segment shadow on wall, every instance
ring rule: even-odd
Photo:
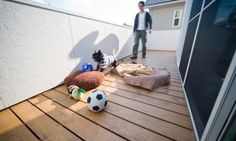
[[[132,51],[134,42],[134,38],[132,34],[127,40],[123,46],[122,45],[122,49],[121,47],[118,52],[116,57],[118,58],[116,59],[123,59],[124,58],[132,55]],[[139,45],[139,50],[140,52],[141,48]],[[128,51],[128,55],[123,56],[125,55],[123,54],[127,54]]]
[[[119,49],[119,40],[117,36],[115,34],[111,33],[108,35],[98,43],[95,43],[98,37],[99,33],[98,31],[94,31],[83,38],[76,43],[76,44],[69,54],[69,58],[74,59],[79,59],[75,62],[77,62],[77,64],[73,70],[70,72],[73,72],[79,70],[79,67],[85,63],[86,63],[90,62],[95,68],[96,62],[95,64],[92,58],[92,54],[94,53],[94,50],[100,50],[104,53],[111,55],[117,56],[117,53]]]

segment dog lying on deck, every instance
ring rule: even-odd
[[[103,70],[109,67],[114,67],[114,69],[117,65],[117,61],[114,56],[109,55],[111,56],[109,56],[103,53],[99,50],[97,52],[95,49],[95,51],[92,56],[92,58],[95,59],[93,60],[99,64],[97,64],[97,68],[96,70],[101,72],[105,71]]]

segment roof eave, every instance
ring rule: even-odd
[[[181,3],[185,3],[185,0],[178,0],[180,1],[175,1],[163,3],[156,4],[150,5],[146,5],[145,8],[150,8],[155,7],[164,6],[168,5]]]

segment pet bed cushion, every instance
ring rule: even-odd
[[[147,65],[132,63],[121,63],[123,64],[119,64],[116,68],[115,72],[120,76],[123,77],[125,73],[131,73],[136,72],[140,74],[143,74],[150,75],[154,73],[154,69]]]
[[[86,89],[84,90],[88,91],[97,87],[103,82],[104,78],[104,74],[101,72],[96,71],[92,71],[90,72],[86,72],[82,73],[78,72],[73,73],[67,77],[66,77],[64,81],[66,86],[68,87],[68,86],[72,85],[76,85],[81,88]]]
[[[169,83],[170,77],[170,75],[168,71],[164,70],[156,70],[154,74],[150,75],[142,75],[135,73],[128,73],[124,74],[124,81],[128,84],[135,86],[136,86],[150,90],[154,90],[154,89],[159,87],[160,85],[164,85]]]

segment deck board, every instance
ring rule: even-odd
[[[179,114],[174,112],[169,111],[156,107],[151,106],[140,102],[129,99],[112,94],[107,92],[108,98],[109,101],[119,105],[121,105],[127,108],[140,112],[153,117],[164,120],[170,122],[180,125],[185,126],[183,127],[191,128],[191,124],[188,116]],[[63,93],[67,93],[66,87],[65,86],[61,86],[55,89]]]
[[[126,85],[119,83],[114,82],[112,83],[108,81],[104,81],[104,83],[102,84],[106,85],[116,88],[118,88],[134,92],[136,93],[141,92],[145,93],[149,93],[150,91],[143,89],[138,88],[130,85]],[[184,98],[184,96],[183,92],[174,91],[167,89],[160,88],[162,89],[157,88],[159,89],[155,89],[154,92],[167,94],[168,95],[175,96],[180,98]]]
[[[64,94],[59,94],[59,93],[55,91],[51,91],[44,94],[46,95],[46,96],[62,104],[72,110],[97,123],[102,126],[107,128],[112,131],[113,131],[126,138],[129,140],[136,140],[143,139],[147,136],[148,136],[147,141],[151,141],[156,139],[159,140],[170,140],[166,138],[150,131],[140,127],[136,125],[121,119],[115,116],[108,113],[102,112],[104,113],[96,113],[90,112],[87,108],[83,108],[81,107],[86,107],[86,102],[85,104],[86,98],[84,98],[83,102],[77,102],[71,99],[68,99],[68,96]]]
[[[0,140],[37,140],[63,140],[67,141],[76,140],[86,140],[90,141],[101,140],[109,140],[154,141],[169,141],[173,140],[182,141],[193,141],[195,140],[185,99],[181,82],[175,61],[175,52],[155,51],[148,51],[147,58],[134,60],[135,62],[148,64],[156,68],[163,68],[168,70],[171,74],[170,85],[160,87],[151,92],[147,90],[125,84],[121,78],[113,74],[105,77],[105,81],[97,88],[104,90],[108,96],[108,105],[103,112],[95,113],[89,111],[86,105],[86,99],[89,93],[85,94],[84,98],[79,102],[68,97],[67,88],[62,85],[50,90],[36,96],[0,112]],[[132,62],[128,58],[119,62]]]
[[[118,122],[119,124],[119,128],[122,124],[123,125],[130,127],[129,123],[130,121],[131,122],[151,130],[157,133],[160,133],[165,136],[171,138],[175,137],[181,133],[185,134],[179,138],[180,140],[187,141],[192,138],[192,131],[188,129],[184,128],[178,126],[164,121],[156,118],[154,118],[142,113],[126,108],[111,102],[110,102],[108,106],[105,110],[107,112],[113,115],[115,115],[121,118],[123,118],[121,119],[113,117],[114,119],[110,118],[110,120],[105,119],[104,115],[102,118],[96,114],[92,116],[97,116],[92,119],[95,120],[101,118],[100,121],[111,121],[112,126],[116,126]],[[150,136],[147,132],[146,134],[144,129],[142,129],[138,127],[131,127],[133,128],[125,131],[126,128],[122,128],[122,130],[131,135],[135,133],[135,137],[139,136],[138,139],[145,138],[142,136],[145,133],[145,136],[149,136],[149,139],[145,139],[148,140],[152,140],[152,136]],[[45,95],[49,96],[59,103],[64,103],[66,102],[61,102],[66,99],[68,94],[64,93],[64,98],[60,95],[54,91],[50,91]],[[84,103],[77,102],[77,104],[80,103],[80,105],[85,105],[87,97],[86,95],[82,100]],[[75,101],[71,99],[67,100],[71,102],[71,103],[75,103]],[[122,119],[128,120],[129,122],[123,123],[126,121],[122,122]],[[87,108],[84,113],[89,113]],[[74,109],[75,111],[79,111],[80,113],[80,109]],[[75,108],[78,108],[82,106],[80,106],[75,106]],[[112,130],[116,129],[114,127],[110,129]],[[70,104],[66,106],[70,107]],[[142,134],[141,138],[139,134]],[[131,129],[133,133],[130,132]],[[61,87],[65,88],[64,86]],[[115,122],[112,121],[117,121]],[[133,129],[137,130],[133,130],[132,129]]]
[[[26,123],[37,136],[42,140],[59,141],[63,141],[68,140],[73,141],[80,140],[80,139],[62,126],[48,116],[38,109],[28,102],[26,101],[10,108],[20,117],[24,123]]]
[[[143,97],[147,97],[161,100],[165,101],[170,102],[181,105],[186,106],[186,102],[183,98],[175,97],[161,93],[153,92],[140,92],[142,91],[134,92],[130,91],[125,89],[126,90],[122,89],[116,88],[110,86],[102,85],[105,89],[104,90],[111,93],[118,93],[116,94],[123,93],[129,93],[138,95]]]
[[[25,140],[30,141],[38,141],[38,138],[33,134],[31,132],[11,111],[10,109],[7,109],[0,112],[0,140],[3,141],[14,141],[18,140],[21,141]]]
[[[124,84],[124,83],[121,77],[117,77],[114,75],[113,74],[111,78],[111,76],[106,76],[105,79],[107,81],[114,82],[122,84]],[[160,88],[162,88],[171,90],[183,92],[182,86],[180,85],[181,86],[175,85],[167,85],[162,87]]]
[[[97,140],[108,141],[112,140],[116,141],[120,141],[124,140],[124,139],[105,129],[93,123],[87,119],[74,113],[74,112],[64,107],[45,97],[40,95],[34,98],[28,100],[31,102],[37,107],[52,117],[57,121],[78,135],[82,138],[86,140],[97,141]],[[86,104],[83,105],[79,107],[82,111],[83,109],[87,110]],[[61,102],[69,98],[67,97],[62,97]],[[58,97],[58,94],[54,95]]]
[[[116,92],[112,92],[111,94],[115,94],[120,96],[134,100],[145,103],[146,104],[157,107],[163,109],[178,113],[188,116],[188,112],[186,106],[181,105],[169,102],[162,100],[150,98],[140,95],[134,94],[130,92],[122,92],[114,91]],[[101,88],[108,92],[109,87],[103,86],[99,87]]]

